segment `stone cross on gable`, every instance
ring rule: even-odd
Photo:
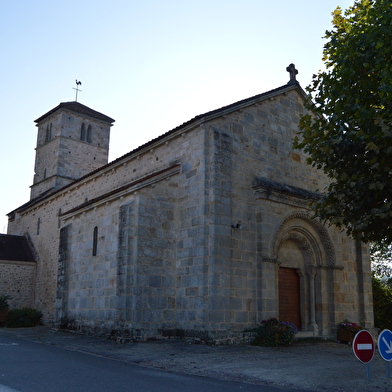
[[[290,73],[290,79],[288,83],[289,84],[294,84],[298,83],[296,79],[296,75],[298,74],[298,70],[296,69],[294,64],[292,62],[286,69],[286,71]]]

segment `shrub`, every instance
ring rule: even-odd
[[[9,300],[13,298],[8,295],[0,295],[0,310],[8,307],[9,306],[8,301]]]
[[[251,330],[252,331],[257,333],[252,345],[265,346],[270,346],[287,345],[291,344],[298,329],[293,323],[289,322],[284,322],[279,320],[275,318],[269,318],[271,319],[261,321],[261,325]]]
[[[5,326],[10,328],[31,327],[35,326],[42,325],[41,321],[43,314],[39,311],[35,309],[31,308],[22,308],[20,309],[14,309],[9,311],[8,317],[5,323]]]

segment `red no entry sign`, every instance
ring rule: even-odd
[[[369,363],[373,358],[375,350],[375,346],[372,335],[366,330],[360,330],[354,338],[352,347],[355,355],[362,363]]]

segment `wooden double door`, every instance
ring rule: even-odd
[[[299,330],[301,330],[301,316],[300,293],[300,278],[295,268],[279,268],[278,279],[279,301],[279,319],[282,321],[288,321],[294,323]]]

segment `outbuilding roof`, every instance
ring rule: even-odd
[[[35,262],[34,258],[26,237],[24,236],[9,235],[5,234],[0,234],[0,260],[16,261],[20,261]]]

